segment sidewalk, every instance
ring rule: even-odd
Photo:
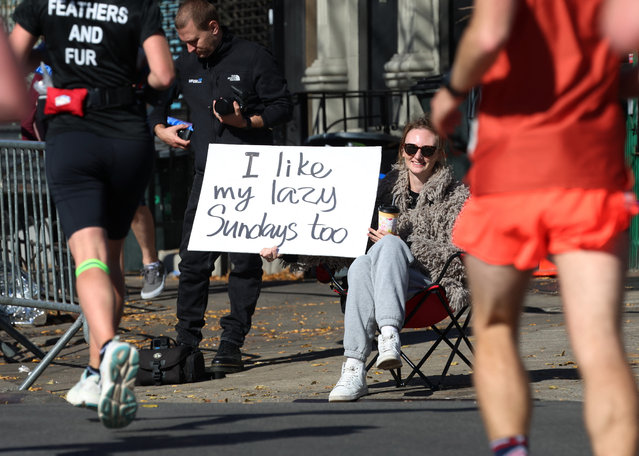
[[[243,350],[247,370],[219,379],[190,384],[135,388],[138,399],[143,406],[166,403],[204,403],[215,402],[248,403],[262,402],[327,401],[328,394],[339,377],[342,359],[343,316],[340,309],[338,296],[326,285],[312,280],[294,281],[265,281],[252,326]],[[521,351],[530,375],[534,399],[544,401],[581,401],[582,390],[576,363],[566,337],[556,280],[548,278],[535,278],[527,296],[521,331]],[[67,391],[79,378],[88,359],[88,348],[80,330],[52,365],[47,368],[27,393],[16,390],[29,371],[34,369],[35,361],[30,353],[16,345],[18,353],[11,363],[0,357],[0,403],[37,403],[62,402]],[[165,292],[153,301],[144,302],[137,299],[142,281],[136,277],[128,277],[127,282],[131,296],[121,327],[124,340],[145,348],[152,336],[165,335],[174,336],[177,278],[168,278]],[[462,362],[454,362],[442,390],[430,391],[418,377],[407,387],[397,389],[389,373],[373,369],[368,374],[370,394],[359,401],[446,399],[475,399],[469,368]],[[639,378],[639,274],[630,274],[626,281],[625,311],[623,318],[625,342],[635,374]],[[228,298],[225,282],[212,282],[202,348],[207,366],[214,356],[219,339],[219,317],[228,312]],[[47,351],[72,322],[72,315],[50,315],[47,326],[20,328],[32,341]],[[427,346],[428,335],[414,331],[403,335],[404,350],[411,359],[419,359]],[[439,349],[423,369],[429,377],[440,373],[449,351]],[[0,340],[15,344],[5,333],[0,333]]]

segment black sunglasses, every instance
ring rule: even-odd
[[[404,150],[408,155],[412,156],[416,154],[419,149],[423,157],[430,157],[434,155],[437,150],[437,147],[432,145],[426,145],[419,147],[415,144],[406,143],[404,146]]]

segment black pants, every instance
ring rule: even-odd
[[[179,266],[180,273],[178,289],[177,308],[178,323],[176,325],[178,343],[197,346],[202,338],[201,328],[205,325],[204,316],[208,301],[209,279],[214,268],[214,264],[221,252],[211,252],[189,251],[187,249],[202,185],[203,175],[196,172],[185,213],[180,250],[181,260]],[[261,289],[262,277],[262,262],[260,254],[230,253],[230,270],[228,288],[230,303],[230,314],[221,318],[220,323],[223,330],[221,339],[242,346],[251,326],[252,318]]]

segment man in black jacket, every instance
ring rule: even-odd
[[[195,175],[184,218],[180,253],[181,259],[177,306],[177,338],[179,343],[196,347],[201,340],[208,295],[209,278],[220,252],[200,252],[187,250],[203,179],[209,143],[272,145],[271,127],[284,123],[291,118],[292,106],[286,82],[270,53],[257,44],[234,37],[221,27],[218,14],[214,6],[206,0],[187,0],[181,4],[176,16],[175,24],[180,40],[185,43],[186,49],[176,61],[176,86],[162,97],[150,116],[151,125],[156,135],[170,146],[184,149],[190,147],[195,157]],[[241,370],[243,366],[240,349],[251,326],[251,320],[261,288],[262,264],[259,254],[230,253],[231,268],[228,289],[231,308],[230,314],[221,318],[220,323],[223,330],[217,354],[213,361],[212,370],[216,377]],[[169,104],[180,91],[190,110],[194,131],[190,140],[184,140],[177,134],[184,126],[167,126],[165,122]]]

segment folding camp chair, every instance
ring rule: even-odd
[[[348,286],[347,281],[347,275],[343,274],[339,276],[335,273],[327,266],[323,264],[319,264],[315,269],[315,278],[321,283],[325,283],[329,284],[331,289],[339,295],[342,313],[345,313],[346,299]]]
[[[471,317],[471,309],[467,304],[454,313],[449,306],[445,288],[441,283],[452,261],[461,261],[464,252],[456,252],[449,257],[436,280],[427,288],[422,289],[408,300],[406,304],[406,315],[403,328],[425,328],[433,331],[438,336],[421,359],[416,365],[402,350],[401,356],[411,369],[410,373],[403,379],[401,369],[396,369],[390,371],[398,387],[407,385],[416,374],[432,389],[439,389],[455,357],[458,356],[468,367],[472,368],[472,363],[460,349],[463,340],[471,354],[474,348],[468,337],[468,329]],[[444,368],[437,383],[433,383],[420,369],[443,341],[451,350]],[[346,283],[332,276],[331,288],[340,295],[340,299],[344,302],[347,292]],[[451,319],[443,330],[435,326],[447,318]],[[369,363],[366,368],[368,370],[372,367],[377,359],[377,354]],[[456,335],[452,330],[456,330]]]

